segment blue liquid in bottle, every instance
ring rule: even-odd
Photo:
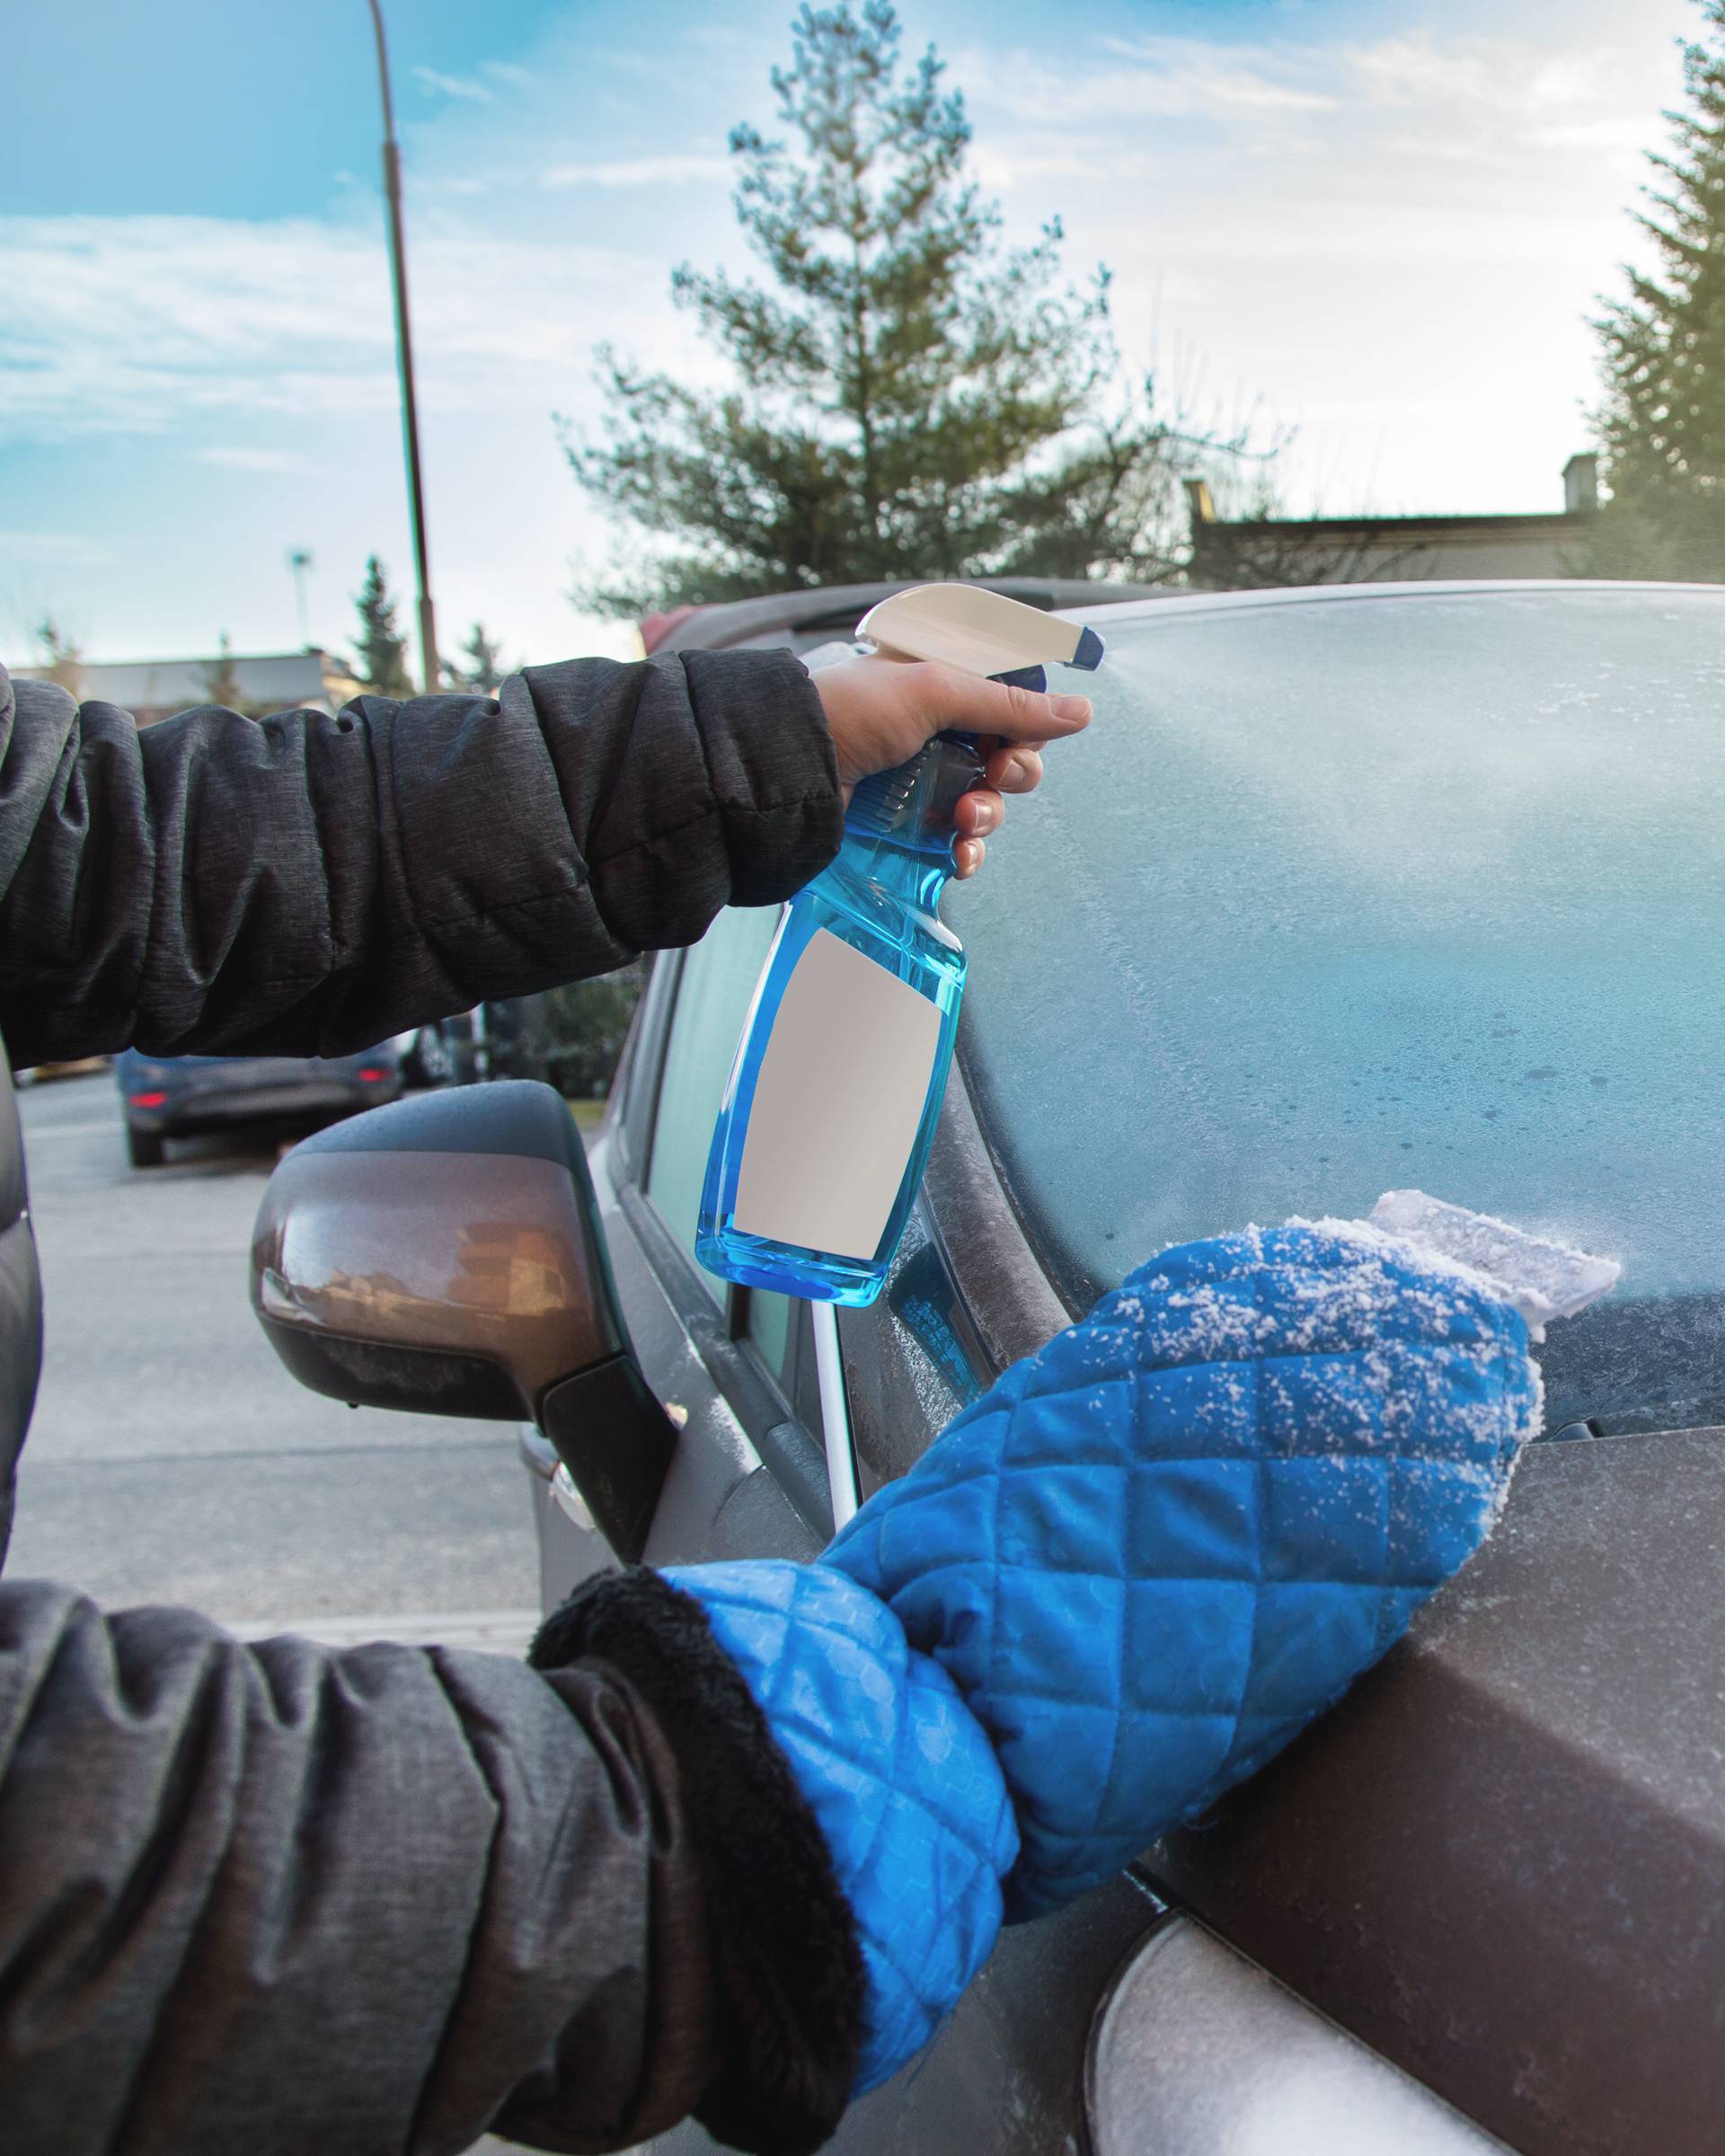
[[[792,901],[770,951],[745,1025],[715,1128],[698,1221],[695,1253],[709,1271],[738,1282],[838,1304],[866,1305],[878,1294],[923,1175],[948,1076],[965,976],[963,947],[936,915],[941,891],[952,872],[951,814],[958,799],[981,778],[982,758],[970,737],[943,733],[906,764],[864,782],[854,791],[839,855]]]

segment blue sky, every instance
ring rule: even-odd
[[[1299,429],[1280,482],[1298,508],[1487,510],[1552,508],[1594,380],[1587,316],[1634,240],[1625,214],[1679,82],[1674,39],[1696,22],[1687,0],[1085,0],[904,1],[908,43],[934,39],[970,102],[979,172],[1022,235],[1058,211],[1074,270],[1110,262],[1124,344],[1199,411]],[[404,586],[409,561],[377,161],[376,84],[365,0],[303,0],[292,9],[206,0],[63,0],[7,27],[8,122],[0,164],[0,658],[26,658],[31,623],[51,610],[100,658],[207,652],[224,629],[241,650],[291,649],[298,635],[286,550],[311,546],[313,633],[344,641],[366,554],[376,547]],[[408,199],[434,585],[446,643],[482,615],[517,657],[624,648],[618,629],[579,617],[566,598],[573,561],[601,565],[615,537],[576,491],[556,445],[553,411],[596,426],[589,356],[601,339],[692,370],[711,367],[666,296],[675,262],[745,261],[728,202],[727,131],[739,118],[771,119],[767,69],[788,54],[789,4],[714,11],[675,0],[600,6],[579,0],[385,0]]]

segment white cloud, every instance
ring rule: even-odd
[[[254,447],[212,446],[197,451],[198,461],[217,467],[259,473],[287,473],[306,469],[306,460],[296,452]]]
[[[495,102],[496,93],[488,84],[474,77],[459,77],[448,75],[425,66],[415,66],[412,71],[415,77],[426,90],[456,100],[490,104]]]
[[[386,352],[391,322],[382,251],[353,234],[306,221],[260,225],[205,217],[0,217],[0,278],[12,297],[0,326],[0,373],[7,384],[0,427],[35,437],[132,428],[153,431],[191,411],[296,411],[335,395],[367,395],[376,354]]]
[[[74,562],[88,565],[112,561],[112,554],[81,534],[0,530],[0,557],[31,562]]]
[[[997,106],[1037,131],[1155,118],[1234,118],[1317,113],[1333,109],[1339,99],[1332,70],[1320,49],[1233,45],[1198,39],[1147,35],[1104,38],[1075,67],[996,46],[968,50],[952,71],[975,103]]]
[[[388,270],[382,235],[305,220],[258,223],[187,217],[0,218],[0,282],[9,297],[0,325],[0,437],[43,439],[220,423],[242,413],[289,422],[393,413],[397,397]],[[422,400],[428,410],[473,410],[526,393],[551,406],[553,379],[584,376],[591,347],[602,334],[629,335],[645,322],[639,263],[624,250],[440,230],[421,233],[413,248],[413,295]]]
[[[589,185],[608,189],[665,185],[708,184],[727,181],[732,175],[732,163],[726,156],[696,153],[652,155],[628,159],[557,163],[542,172],[539,184],[549,190]]]
[[[1109,39],[1103,44],[1116,64],[1110,71],[1110,80],[1094,85],[1091,93],[1101,109],[1125,113],[1178,115],[1222,115],[1311,112],[1333,110],[1339,100],[1333,89],[1322,84],[1322,61],[1306,49],[1232,46],[1195,40],[1146,35],[1128,40]]]
[[[1650,146],[1649,131],[1644,117],[1637,113],[1623,111],[1537,126],[1528,138],[1535,148],[1553,150],[1574,149],[1610,155],[1614,172],[1642,172],[1641,154]]]
[[[1013,192],[1052,181],[1087,178],[1095,169],[1094,150],[1080,146],[1065,149],[1042,147],[1031,152],[1013,145],[998,146],[986,140],[973,146],[973,162],[978,177],[990,192]],[[1148,170],[1146,160],[1123,148],[1110,154],[1109,163],[1110,180],[1117,185],[1125,185]]]
[[[1620,49],[1596,41],[1554,50],[1552,38],[1444,36],[1421,29],[1361,42],[1286,39],[1265,45],[1147,35],[1101,40],[1105,65],[1086,52],[1076,66],[993,47],[965,53],[961,76],[978,110],[1012,115],[1031,156],[1043,140],[1056,137],[1101,162],[1109,148],[1143,146],[1113,132],[1137,121],[1209,122],[1211,145],[1226,152],[1375,143],[1387,154],[1410,147],[1500,158],[1505,151],[1563,139],[1582,147],[1647,139],[1647,82],[1671,72],[1655,37]],[[994,153],[1010,158],[1013,148],[996,139]],[[1077,144],[1075,131],[1108,130]]]
[[[499,175],[473,173],[420,180],[416,191],[423,195],[452,199],[473,199],[491,192],[499,183]]]

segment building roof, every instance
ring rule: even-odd
[[[1449,540],[1494,537],[1564,540],[1592,523],[1593,511],[1555,511],[1526,513],[1402,516],[1367,516],[1289,519],[1195,520],[1191,530],[1198,543],[1208,534],[1305,540],[1315,542],[1369,540],[1393,545],[1415,545]]]
[[[108,702],[132,711],[177,711],[208,702],[210,679],[225,662],[219,657],[78,663],[80,695],[86,701]],[[285,710],[305,704],[330,704],[332,693],[344,697],[351,689],[347,664],[314,647],[302,651],[271,654],[232,654],[229,659],[243,703]],[[22,678],[46,678],[46,668],[26,667],[13,669]]]

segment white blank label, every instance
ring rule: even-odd
[[[739,1178],[735,1224],[745,1233],[846,1258],[867,1260],[875,1254],[914,1147],[941,1038],[941,1012],[932,1001],[825,929],[818,929],[800,957],[786,986],[756,1082]]]

